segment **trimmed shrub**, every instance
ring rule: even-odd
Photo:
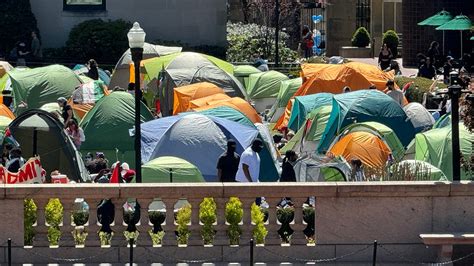
[[[55,246],[58,245],[61,236],[60,225],[62,221],[63,217],[63,207],[58,197],[50,199],[45,208],[45,219],[49,226],[48,229],[48,240],[51,246]]]
[[[225,217],[228,224],[229,222],[229,227],[227,232],[230,240],[230,245],[239,245],[240,236],[242,232],[238,224],[242,221],[243,214],[243,210],[241,201],[236,197],[230,197],[230,198],[226,205],[225,212]]]
[[[72,28],[66,43],[66,47],[69,56],[79,61],[86,62],[88,59],[93,58],[100,63],[108,63],[115,64],[118,59],[120,58],[124,51],[128,49],[128,43],[127,34],[132,25],[131,23],[123,20],[111,20],[105,21],[101,19],[95,19],[82,22]]]
[[[382,44],[383,43],[387,44],[387,45],[389,49],[390,49],[392,53],[394,58],[396,58],[398,54],[397,48],[399,44],[399,38],[397,33],[393,30],[389,30],[383,34]]]
[[[217,220],[217,213],[216,215],[217,206],[213,198],[204,198],[200,205],[199,216],[200,221],[203,223],[203,227],[201,231],[201,234],[205,245],[211,245],[213,241],[215,235],[215,231],[213,225]]]
[[[355,32],[351,40],[353,46],[358,47],[365,47],[369,45],[371,41],[371,38],[369,33],[365,27],[359,27]]]
[[[24,202],[24,245],[27,246],[32,246],[35,235],[35,231],[33,227],[33,226],[37,219],[37,207],[33,200],[31,199],[25,199]]]
[[[253,236],[255,240],[256,244],[260,244],[260,245],[264,244],[266,235],[268,234],[268,230],[265,227],[264,223],[265,217],[264,213],[259,206],[255,204],[257,203],[253,203],[251,207],[251,219],[255,226],[253,230]]]
[[[178,244],[187,245],[189,237],[190,237],[190,232],[188,224],[191,222],[191,212],[192,212],[190,204],[185,204],[184,206],[179,209],[176,216],[177,230],[176,232],[177,236]]]

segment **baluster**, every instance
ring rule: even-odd
[[[188,199],[189,205],[190,203],[192,207],[191,220],[191,224],[189,227],[191,234],[189,240],[188,245],[198,246],[202,246],[203,244],[202,238],[201,235],[201,230],[202,226],[200,225],[199,216],[200,203],[202,202],[202,199],[196,198],[190,198]]]
[[[227,228],[225,216],[225,208],[227,201],[227,199],[223,198],[214,198],[215,201],[217,205],[217,226],[216,224],[214,228],[216,231],[216,233],[214,241],[214,245],[219,246],[228,246],[229,244],[229,240],[227,234]]]
[[[141,210],[140,225],[137,225],[137,229],[140,233],[138,240],[137,245],[149,247],[152,246],[152,242],[149,234],[148,231],[152,229],[152,226],[150,226],[149,217],[148,210],[149,212],[149,207],[153,200],[152,198],[148,198],[144,199],[141,198],[138,200],[141,206]]]
[[[306,202],[307,198],[299,197],[293,197],[292,200],[295,210],[294,221],[291,225],[291,226],[294,231],[294,232],[291,239],[291,244],[294,245],[305,245],[307,242],[306,237],[303,232],[303,231],[306,227],[306,225],[303,221],[303,209],[302,205]]]
[[[281,200],[281,198],[266,198],[266,200],[269,206],[268,210],[267,208],[268,214],[268,219],[266,223],[265,224],[266,230],[267,228],[268,233],[265,240],[265,245],[280,245],[280,238],[278,234],[278,229],[279,231],[280,226],[277,221],[277,211],[276,207],[277,205]]]
[[[60,199],[63,206],[63,219],[62,226],[60,226],[61,234],[60,246],[74,246],[74,238],[72,234],[72,232],[74,228],[71,224],[72,222],[72,215],[74,199],[70,199],[69,198],[65,199]]]
[[[243,208],[243,224],[241,225],[242,233],[240,240],[241,244],[246,243],[253,237],[253,232],[252,234],[253,226],[251,220],[251,207],[254,202],[255,202],[255,198],[240,198]]]
[[[165,233],[163,241],[163,245],[170,246],[177,246],[177,240],[175,234],[174,215],[174,204],[176,203],[177,199],[162,199],[166,207],[166,219],[165,223],[166,223],[163,227]]]
[[[48,239],[47,236],[47,229],[45,215],[45,208],[47,204],[49,199],[47,198],[34,198],[34,201],[37,207],[37,220],[36,225],[34,228],[36,234],[33,242],[33,246],[37,246],[48,247],[49,245]]]
[[[85,227],[88,233],[88,235],[86,241],[86,247],[100,247],[100,243],[98,235],[99,229],[100,231],[100,226],[98,225],[97,214],[97,206],[101,200],[102,199],[92,198],[85,198],[85,203],[86,201],[89,207],[89,217],[88,222],[86,227]]]

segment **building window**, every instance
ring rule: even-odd
[[[357,0],[356,11],[356,28],[363,27],[365,27],[369,32],[370,30],[370,0]]]
[[[106,9],[106,0],[63,0],[63,10],[68,11],[105,11]]]

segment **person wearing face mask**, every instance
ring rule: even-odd
[[[285,156],[282,166],[282,172],[280,180],[280,182],[296,182],[296,176],[293,167],[295,163],[298,158],[297,154],[292,150],[287,150]]]
[[[241,155],[241,157],[238,169],[236,176],[236,182],[258,182],[259,175],[260,169],[260,158],[258,153],[263,149],[263,144],[262,140],[257,138],[253,141],[251,146],[246,149]]]
[[[217,165],[217,169],[218,171],[217,175],[220,182],[235,182],[235,179],[238,168],[239,167],[240,157],[236,152],[236,144],[235,140],[229,139],[227,143],[227,151],[222,154],[219,158]]]

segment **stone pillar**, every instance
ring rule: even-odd
[[[326,52],[327,56],[331,56],[338,55],[340,47],[345,46],[351,46],[351,39],[356,29],[356,6],[357,0],[333,0],[330,5],[327,6],[327,45]]]

